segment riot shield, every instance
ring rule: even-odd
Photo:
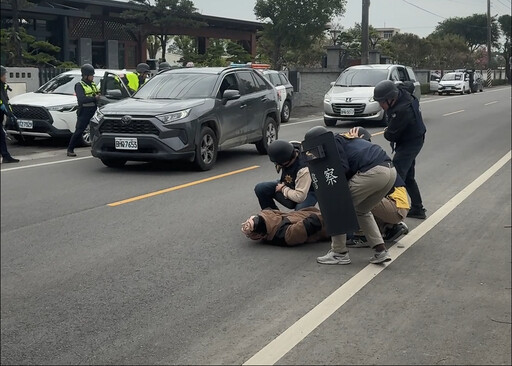
[[[332,236],[347,233],[356,232],[359,228],[355,210],[343,168],[342,168],[335,142],[333,133],[330,131],[315,137],[306,139],[302,143],[303,153],[311,175],[312,182],[326,227],[327,234]]]

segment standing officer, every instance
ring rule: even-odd
[[[12,112],[11,108],[9,104],[9,99],[7,94],[7,90],[10,90],[6,82],[7,76],[6,69],[4,66],[0,66],[1,70],[0,87],[1,96],[0,103],[0,122],[1,126],[0,137],[0,147],[2,158],[2,163],[15,163],[19,162],[19,159],[16,159],[11,156],[7,149],[6,137],[7,137],[6,133],[3,126],[4,118],[6,115],[12,119],[14,119],[13,123],[17,123],[16,118]]]
[[[276,170],[281,172],[281,176],[280,180],[258,183],[254,190],[260,204],[261,209],[278,209],[274,199],[288,208],[297,210],[315,205],[317,201],[315,193],[311,183],[311,177],[309,173],[309,169],[298,149],[294,147],[292,143],[282,140],[276,140],[269,145],[268,150],[269,159],[276,165]]]
[[[150,66],[146,63],[139,63],[136,67],[136,73],[127,73],[125,76],[127,80],[127,86],[131,89],[132,93],[134,93],[139,90],[141,86],[145,83],[150,74]]]
[[[418,186],[415,179],[415,160],[423,146],[425,138],[426,128],[423,122],[419,102],[417,98],[408,90],[408,86],[404,85],[397,87],[393,81],[385,80],[380,82],[375,86],[374,93],[374,100],[378,101],[380,105],[388,115],[388,127],[385,129],[384,136],[391,144],[394,153],[393,162],[399,175],[404,179],[406,188],[411,200],[411,208],[407,216],[420,219],[426,219],[426,210],[423,206],[422,199]]]
[[[75,131],[72,136],[67,149],[67,156],[72,157],[76,157],[74,149],[80,140],[83,133],[87,127],[97,108],[97,102],[100,97],[99,91],[93,80],[95,72],[94,67],[89,64],[84,64],[81,68],[82,80],[75,85],[75,93],[78,101],[77,120]]]

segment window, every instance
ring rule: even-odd
[[[267,84],[263,78],[260,74],[256,74],[254,73],[252,74],[255,79],[256,82],[259,87],[259,90],[264,90],[268,88],[269,88]]]
[[[224,92],[229,89],[232,90],[239,90],[238,82],[236,76],[232,73],[227,75],[226,75],[223,80],[219,89],[219,91],[217,94],[217,98],[221,99]]]
[[[277,73],[270,73],[269,75],[271,83],[275,86],[277,86],[282,85],[281,81]]]
[[[399,81],[400,79],[397,69],[393,69],[390,76],[390,80],[395,81]]]
[[[290,83],[286,76],[282,73],[280,73],[278,74],[282,84],[285,85]]]
[[[163,73],[152,78],[133,96],[137,99],[181,99],[204,98],[210,97],[217,79],[217,75],[210,74],[190,73]]]
[[[248,94],[256,92],[262,90],[259,84],[257,84],[251,72],[239,72],[237,74],[240,81],[241,91],[242,94]]]
[[[126,88],[122,85],[123,81],[122,80],[119,76],[109,73],[108,73],[105,82],[106,89],[106,93],[109,94],[110,91],[114,90],[118,90],[120,91],[123,98],[125,98],[129,97],[129,95]]]

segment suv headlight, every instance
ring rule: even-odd
[[[375,101],[373,96],[372,95],[369,99],[369,102],[374,102]]]
[[[101,112],[99,108],[98,108],[93,116],[91,120],[93,122],[98,123],[102,120],[104,116],[102,112]]]
[[[164,125],[172,123],[181,119],[185,118],[190,114],[191,108],[189,108],[184,110],[165,114],[156,116],[156,118],[160,120]]]
[[[324,102],[330,104],[331,100],[331,96],[329,95],[325,95],[324,98]]]
[[[48,107],[46,108],[50,111],[69,112],[75,111],[78,107],[78,105],[76,104],[68,104],[64,105],[61,105]]]

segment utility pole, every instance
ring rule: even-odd
[[[487,55],[488,59],[487,66],[487,87],[491,87],[492,86],[491,69],[491,61],[492,55],[491,48],[492,44],[491,35],[491,29],[492,29],[491,25],[490,4],[490,0],[487,0]]]
[[[368,48],[369,40],[369,14],[370,0],[362,0],[362,21],[361,26],[362,30],[361,49],[361,64],[364,65],[368,64],[369,54],[369,46]]]

